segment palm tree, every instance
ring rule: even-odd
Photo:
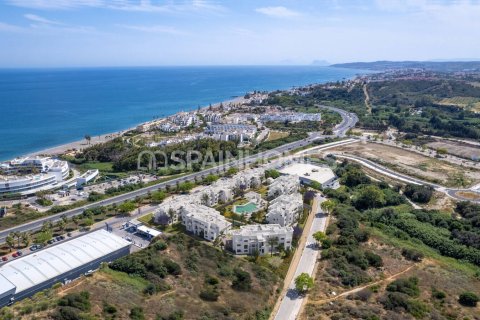
[[[8,246],[10,250],[10,252],[11,252],[15,245],[15,239],[13,235],[14,234],[10,234],[6,237],[5,241]]]
[[[73,215],[71,219],[74,224],[76,229],[78,228],[79,221],[79,217],[77,215]]]
[[[268,237],[267,242],[270,248],[271,257],[272,255],[273,257],[273,249],[278,245],[279,241],[278,237]]]
[[[31,237],[29,233],[27,232],[25,232],[21,234],[21,238],[23,243],[25,247],[29,247],[28,246],[31,242]]]
[[[83,137],[87,140],[87,141],[90,146],[91,139],[91,136],[87,134]]]
[[[17,248],[21,247],[20,246],[21,235],[20,232],[16,231],[12,232],[12,236],[14,240],[15,238],[17,242]]]
[[[323,211],[328,215],[334,210],[336,206],[336,202],[335,202],[332,200],[327,200],[323,202],[322,202],[320,206]]]

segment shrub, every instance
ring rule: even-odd
[[[409,277],[411,278],[401,278],[394,281],[387,286],[386,290],[390,292],[398,292],[403,293],[409,296],[415,297],[419,295],[420,292],[418,286],[418,278],[414,277]]]
[[[232,288],[233,288],[240,291],[250,291],[252,282],[251,277],[249,273],[241,269],[235,269],[234,272],[234,279],[232,282]]]
[[[460,294],[458,302],[464,306],[472,307],[476,307],[477,303],[479,300],[479,298],[475,293],[471,292],[464,292]]]
[[[438,300],[442,300],[446,298],[446,293],[442,291],[435,289],[437,288],[432,288],[432,296],[433,298]]]
[[[182,272],[180,265],[170,259],[165,259],[163,262],[163,263],[166,268],[168,273],[176,276],[181,274]]]
[[[209,301],[217,301],[219,296],[219,291],[214,288],[207,288],[203,290],[202,290],[199,295],[202,300]]]
[[[412,200],[412,201],[420,203],[428,203],[431,199],[433,195],[434,191],[434,190],[431,186],[408,184],[405,188],[404,192],[405,196],[406,196]]]
[[[382,260],[381,256],[378,255],[370,251],[365,251],[365,257],[371,267],[379,268],[383,266],[383,260]]]
[[[402,256],[403,256],[408,260],[414,261],[415,262],[419,262],[423,260],[424,254],[421,252],[417,250],[408,248],[404,248],[403,250],[402,248]]]
[[[71,293],[66,295],[60,299],[59,298],[58,304],[59,306],[76,308],[82,311],[89,311],[91,307],[90,301],[89,300],[90,296],[89,292],[85,291],[83,291],[79,293]]]
[[[159,251],[163,251],[164,250],[168,247],[167,243],[161,240],[160,240],[156,242],[155,241],[154,246],[155,250]]]
[[[130,313],[129,315],[130,319],[135,320],[144,320],[145,318],[145,317],[144,313],[143,308],[136,306],[137,307],[133,307],[130,311]]]

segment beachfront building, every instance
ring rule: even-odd
[[[307,163],[295,163],[282,167],[279,172],[286,175],[294,175],[298,176],[301,182],[305,185],[309,185],[313,182],[317,182],[324,188],[329,188],[336,189],[340,186],[337,178],[334,172],[329,167],[325,166],[321,166],[313,164]]]
[[[293,227],[283,227],[277,224],[269,224],[267,225],[250,225],[242,226],[238,229],[230,231],[232,250],[235,254],[244,255],[253,255],[258,253],[260,255],[276,253],[281,248],[285,250],[288,250],[292,248]]]
[[[243,124],[213,124],[206,127],[204,132],[211,137],[218,140],[227,141],[237,141],[241,143],[249,141],[253,139],[257,131],[256,126]]]
[[[76,187],[79,188],[80,188],[96,178],[99,174],[99,170],[97,169],[92,169],[94,170],[89,170],[77,178],[76,183]]]
[[[297,192],[298,193],[280,195],[280,196],[272,200],[269,204],[268,210],[266,218],[269,224],[278,224],[283,227],[284,226],[290,226],[296,223],[301,214],[303,210],[303,199],[301,194]]]
[[[268,195],[268,199],[273,199],[281,195],[290,194],[294,193],[299,191],[300,185],[300,181],[298,175],[283,175],[274,180],[269,186]]]
[[[68,177],[70,172],[68,162],[46,157],[26,157],[12,160],[1,164],[0,169],[0,194],[5,193],[17,193],[25,195],[32,194],[38,191],[52,189],[61,186]]]
[[[219,212],[207,206],[196,204],[188,204],[181,207],[180,211],[182,223],[186,228],[187,231],[192,233],[195,235],[210,241],[214,241],[218,237],[223,234],[231,228],[231,223],[226,220]]]
[[[168,120],[182,128],[188,127],[195,124],[199,123],[200,120],[197,115],[193,112],[180,112],[168,118]]]

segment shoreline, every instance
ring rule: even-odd
[[[84,138],[82,139],[51,147],[37,151],[18,156],[15,158],[30,157],[43,155],[48,156],[56,156],[67,153],[69,151],[80,151],[87,147],[93,146],[93,145],[106,142],[114,139],[115,138],[120,137],[125,133],[129,131],[134,130],[139,126],[151,122],[152,120],[139,123],[133,127],[113,132],[103,134],[95,136],[91,136],[91,140],[89,144]],[[212,107],[216,107],[221,104],[238,103],[242,102],[245,100],[243,96],[238,96],[227,100],[214,103],[211,103]],[[171,116],[184,111],[179,111],[172,114],[158,119],[164,119]],[[199,109],[204,110],[210,106],[204,106]],[[196,110],[196,108],[193,108],[185,112],[190,112]]]

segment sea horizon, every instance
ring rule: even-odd
[[[305,85],[348,79],[368,71],[311,65],[301,66],[202,66],[102,67],[34,68],[0,68],[0,111],[3,119],[0,129],[0,162],[83,139],[85,135],[96,136],[125,130],[155,118],[168,116],[181,111],[190,111],[197,108],[229,100],[255,90],[267,91],[282,90]]]

